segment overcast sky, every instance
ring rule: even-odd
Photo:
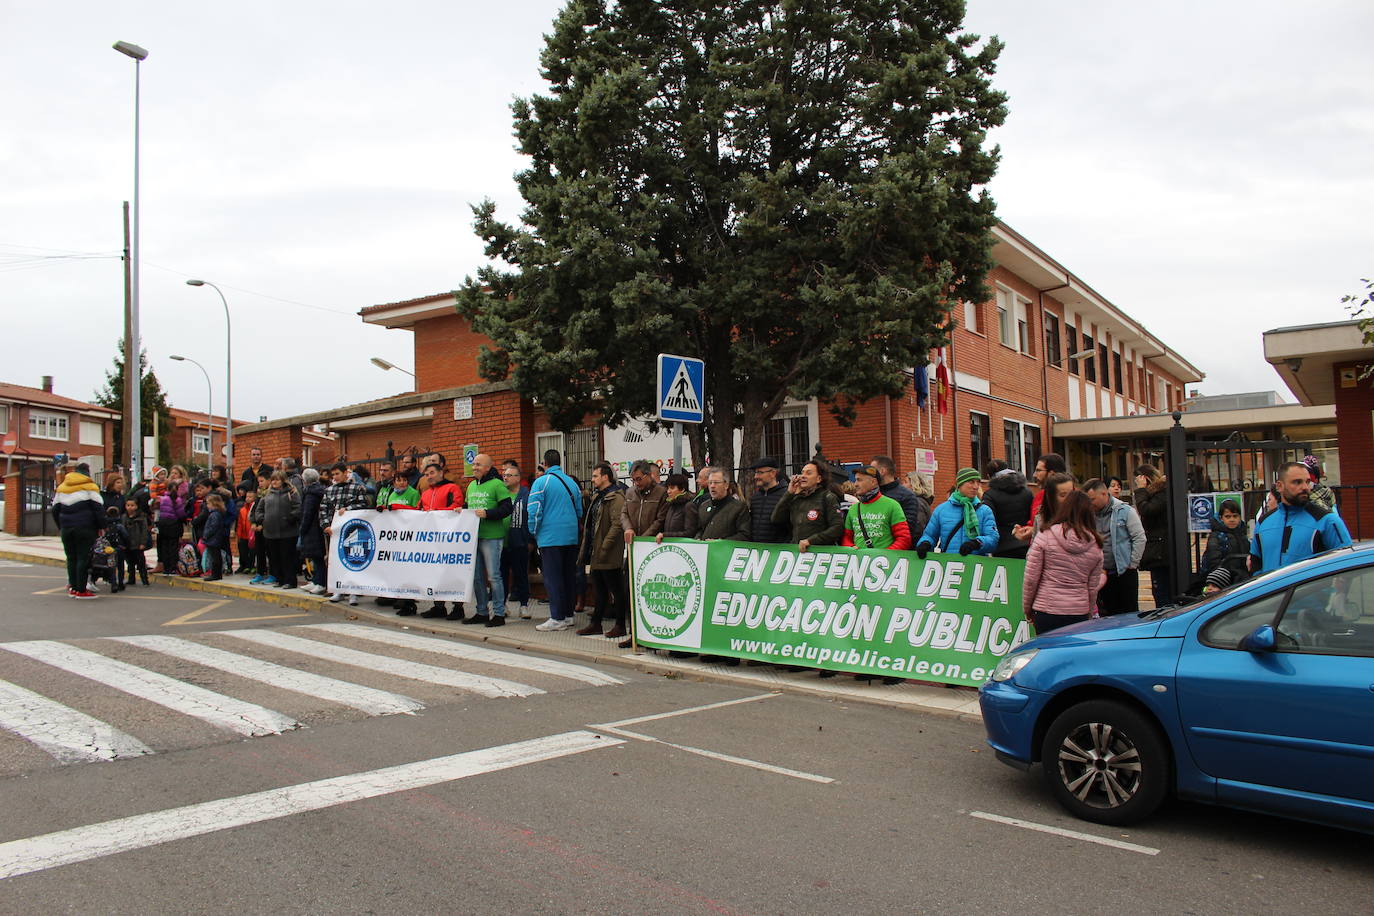
[[[409,390],[410,378],[369,365],[374,355],[411,369],[411,334],[362,325],[358,308],[452,290],[482,262],[467,205],[490,196],[508,220],[519,211],[509,102],[541,89],[536,58],[559,2],[268,3],[0,2],[7,47],[0,64],[6,118],[0,141],[0,292],[7,338],[0,379],[30,385],[54,374],[57,393],[88,400],[100,385],[122,332],[121,201],[132,197],[134,63],[110,48],[120,38],[150,50],[142,72],[142,306],[144,346],[174,405],[204,410],[205,377],[171,353],[199,360],[211,373],[216,414],[224,410],[224,314],[213,291],[184,285],[193,276],[219,283],[234,317],[235,415],[248,420],[313,411]],[[1206,372],[1205,393],[1276,389],[1290,397],[1262,356],[1260,332],[1274,327],[1345,319],[1339,299],[1374,271],[1368,222],[1374,202],[1374,69],[1368,49],[1374,6],[1361,0],[1301,4],[1228,0],[1131,4],[971,0],[966,26],[1007,43],[994,83],[1010,95],[1001,169],[991,187],[1000,217]]]

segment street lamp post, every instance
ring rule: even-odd
[[[370,363],[385,371],[394,369],[409,375],[415,380],[415,374],[379,357],[370,357]]]
[[[135,60],[134,174],[131,260],[132,266],[130,305],[126,331],[125,398],[129,413],[125,418],[125,426],[129,434],[129,460],[132,480],[142,479],[141,381],[140,316],[139,307],[140,281],[140,235],[139,156],[140,134],[140,86],[141,62],[148,57],[148,52],[140,46],[120,40],[112,48]]]
[[[208,286],[215,290],[221,299],[224,308],[226,323],[226,455],[229,479],[233,481],[234,455],[232,421],[232,367],[231,328],[230,313],[225,296],[216,284],[198,279],[187,279],[187,284],[195,287]]]
[[[171,355],[170,359],[177,361],[184,361],[189,362],[198,367],[204,375],[207,385],[207,434],[208,438],[207,451],[207,465],[213,468],[213,398],[212,387],[209,374],[203,365],[193,359],[178,355]],[[194,454],[194,447],[192,442],[192,454]]]

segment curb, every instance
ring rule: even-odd
[[[172,587],[279,606],[316,611],[347,620],[362,620],[395,628],[461,639],[517,651],[534,651],[580,662],[627,668],[646,674],[816,697],[837,701],[847,701],[932,714],[967,722],[982,723],[982,715],[925,703],[917,698],[901,699],[888,695],[802,684],[765,682],[761,679],[714,668],[668,662],[651,655],[574,650],[558,644],[534,642],[517,637],[483,633],[467,633],[462,625],[437,626],[417,617],[402,618],[301,593],[285,594],[253,588],[159,574],[157,580]],[[0,559],[57,567],[65,566],[64,561],[56,558],[0,549]]]

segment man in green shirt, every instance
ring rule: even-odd
[[[475,614],[462,621],[467,625],[483,624],[488,627],[504,626],[506,613],[504,582],[501,573],[501,553],[508,531],[514,504],[506,484],[494,468],[492,459],[487,454],[478,454],[473,461],[473,478],[467,488],[465,506],[480,518],[474,575]]]
[[[901,506],[896,500],[882,495],[880,489],[880,470],[875,466],[866,466],[855,471],[858,501],[846,514],[841,546],[877,549],[911,550],[912,539],[907,520]]]

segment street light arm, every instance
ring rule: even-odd
[[[226,434],[225,438],[226,462],[232,480],[234,456],[232,420],[232,328],[230,312],[226,298],[220,288],[212,282],[196,279],[187,279],[187,284],[191,286],[209,286],[219,295],[224,309],[226,324]]]
[[[207,434],[209,441],[207,452],[207,457],[213,466],[213,391],[209,373],[202,364],[193,359],[179,355],[170,355],[170,360],[190,362],[202,371],[207,384]]]

